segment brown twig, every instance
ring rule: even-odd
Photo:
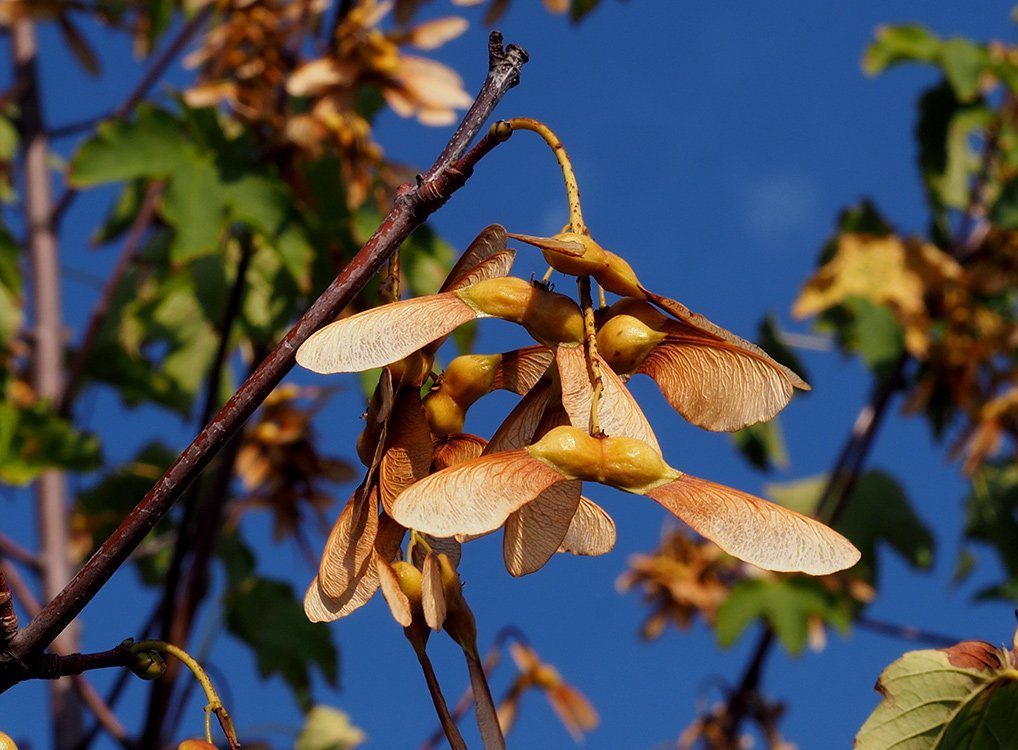
[[[133,263],[146,230],[150,223],[163,190],[164,184],[157,181],[149,184],[141,205],[131,225],[119,257],[97,300],[78,346],[70,364],[68,377],[58,403],[58,412],[63,416],[68,416],[85,370],[86,365],[105,321],[114,295],[118,289],[124,276]]]
[[[13,605],[13,597],[10,591],[4,571],[0,565],[0,650],[4,650],[19,630],[18,618]]]
[[[861,614],[855,618],[855,624],[859,627],[877,633],[910,641],[923,643],[940,648],[953,646],[966,639],[922,629],[909,625],[900,625],[886,622],[872,618],[864,614]]]
[[[512,45],[503,50],[500,35],[493,31],[489,49],[489,73],[476,101],[435,165],[416,186],[404,185],[398,191],[392,209],[366,244],[208,425],[203,430],[73,579],[13,640],[7,652],[0,655],[0,691],[23,679],[25,659],[46,647],[82,610],[181,495],[294,365],[295,351],[315,330],[334,319],[408,236],[465,184],[478,160],[496,146],[500,139],[489,133],[467,154],[459,159],[503,95],[519,81],[519,69],[527,58],[523,50]]]
[[[240,440],[233,439],[220,455],[220,461],[207,492],[199,493],[197,482],[189,488],[183,499],[183,510],[172,560],[166,575],[158,614],[161,621],[161,641],[182,645],[188,642],[195,615],[207,592],[209,568],[220,535]],[[230,349],[231,334],[242,307],[248,270],[254,250],[252,236],[244,231],[239,238],[241,254],[219,326],[217,351],[206,380],[204,401],[198,425],[207,424],[219,403],[223,372]],[[180,667],[179,662],[171,661],[162,677],[152,685],[142,739],[142,746],[159,746]],[[189,556],[190,563],[183,586],[181,580]]]
[[[424,674],[427,685],[440,721],[439,736],[444,734],[453,750],[466,750],[467,747],[458,729],[457,720],[449,711],[431,662],[423,648],[415,650]]]
[[[69,673],[71,681],[84,703],[95,716],[99,725],[121,744],[127,747],[128,736],[126,730],[117,718],[108,704],[98,693],[88,679],[78,673]],[[30,588],[13,567],[7,571],[10,581],[10,588],[26,612],[31,616],[36,615],[42,607],[32,593]],[[53,643],[53,650],[59,658],[68,654],[60,638]],[[59,671],[60,667],[55,667],[51,664],[47,669]],[[4,567],[0,564],[0,577],[4,574]]]
[[[34,573],[38,573],[41,567],[37,556],[29,550],[23,547],[6,534],[0,531],[0,558],[6,557],[30,568]]]

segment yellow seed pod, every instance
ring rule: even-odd
[[[594,276],[609,266],[609,253],[588,235],[571,232],[563,232],[553,237],[542,249],[542,254],[550,266],[563,273],[576,276],[587,275]],[[569,248],[569,252],[558,251],[553,247],[558,243],[564,248]]]
[[[454,358],[444,373],[440,390],[444,392],[463,407],[468,407],[482,396],[490,392],[502,358],[500,354],[492,355],[464,355]]]
[[[448,394],[441,390],[431,392],[424,397],[422,404],[429,427],[432,433],[437,436],[444,436],[462,432],[465,420],[465,409]]]
[[[390,564],[398,579],[400,588],[413,606],[420,606],[422,599],[422,575],[421,571],[408,561],[396,561]]]
[[[18,747],[12,738],[4,732],[0,731],[0,750],[18,750]]]
[[[523,325],[538,340],[545,344],[576,343],[583,341],[583,318],[578,306],[570,298],[533,286],[525,280],[513,277],[486,280],[457,291],[457,295],[475,310],[484,315],[500,318]]]
[[[639,319],[630,315],[623,314],[610,317],[597,331],[597,342],[598,352],[609,364],[614,372],[621,375],[633,373],[656,346],[666,338],[664,334],[651,328]]]
[[[204,740],[195,738],[185,740],[179,743],[176,750],[217,750],[216,746]]]
[[[641,492],[676,478],[680,474],[665,463],[658,452],[646,442],[634,438],[616,437],[593,437],[580,429],[569,426],[560,426],[551,430],[536,443],[528,447],[528,452],[535,458],[552,467],[569,478],[597,482],[636,492]]]
[[[645,294],[635,273],[629,264],[625,260],[611,252],[604,250],[605,255],[608,262],[605,268],[591,274],[602,288],[610,292],[626,297],[645,299]]]

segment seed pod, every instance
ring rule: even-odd
[[[474,309],[481,316],[497,317],[523,325],[535,339],[546,344],[583,342],[584,332],[582,315],[577,305],[568,297],[536,287],[523,279],[508,277],[487,280],[457,291],[456,295]]]
[[[603,248],[588,235],[571,232],[564,232],[549,238],[512,234],[508,236],[540,248],[547,263],[560,272],[575,276],[591,276],[606,290],[622,296],[644,299],[645,295],[639,280],[629,264],[619,256]]]
[[[185,740],[179,743],[176,750],[217,750],[215,745],[201,739],[194,738]]]
[[[526,448],[530,455],[560,472],[568,478],[599,482],[638,493],[675,479],[680,474],[667,465],[656,450],[644,441],[622,437],[593,437],[575,427],[563,426],[550,431],[536,443]]]
[[[18,750],[18,747],[12,738],[4,732],[0,731],[0,750]]]
[[[609,318],[597,331],[597,344],[598,352],[608,363],[613,371],[621,375],[626,375],[636,372],[639,366],[655,347],[665,339],[665,334],[650,327],[638,318],[630,315],[620,314]]]
[[[439,387],[429,393],[423,400],[423,406],[433,433],[438,436],[462,432],[466,410],[478,399],[492,390],[501,355],[464,355],[454,359],[444,373]]]

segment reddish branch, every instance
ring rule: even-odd
[[[170,508],[294,365],[295,350],[317,329],[336,317],[408,236],[465,184],[478,160],[496,146],[500,139],[488,133],[466,156],[461,156],[484,124],[496,103],[519,79],[520,70],[527,57],[525,51],[513,45],[503,48],[500,35],[494,31],[489,46],[489,72],[476,100],[435,165],[413,185],[404,185],[398,190],[394,205],[376,232],[341,273],[184,452],[72,580],[12,641],[8,650],[0,656],[0,691],[25,678],[28,658],[41,652],[82,610]]]

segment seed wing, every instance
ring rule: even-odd
[[[301,366],[318,373],[356,372],[384,366],[398,361],[449,333],[462,324],[478,316],[472,308],[451,292],[400,301],[374,308],[329,324],[313,334],[297,351],[296,359]]]
[[[528,503],[509,515],[504,525],[503,540],[503,555],[506,567],[512,576],[521,576],[534,572],[542,568],[559,548],[570,527],[580,501],[582,482],[573,480],[555,483]]]
[[[598,416],[601,430],[608,436],[636,438],[647,443],[660,453],[660,448],[649,422],[625,385],[604,360],[599,357],[603,388],[599,403]],[[582,347],[558,346],[555,351],[562,391],[562,403],[573,426],[585,430],[591,429],[590,416],[593,393],[585,355]]]
[[[366,498],[361,498],[359,489],[350,499],[334,525],[324,547],[318,573],[319,585],[325,595],[334,599],[342,599],[365,573],[369,565],[378,529],[378,515],[376,510],[375,493],[371,492],[371,501]]]
[[[547,488],[563,479],[563,475],[530,456],[525,449],[487,455],[431,475],[413,485],[396,498],[392,508],[393,518],[403,525],[437,537],[482,534],[492,531],[504,523],[509,514],[531,501]]]
[[[821,523],[783,507],[731,488],[687,475],[681,475],[678,479],[645,493],[662,505],[703,536],[713,541],[731,555],[762,568],[777,571],[796,571],[816,575],[827,574],[850,567],[858,561],[861,553],[840,534]]]
[[[617,539],[614,521],[607,512],[588,498],[581,496],[578,506],[560,546],[559,551],[585,556],[596,556],[605,554],[613,549]]]

